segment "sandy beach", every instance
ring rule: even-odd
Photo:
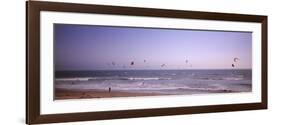
[[[55,100],[70,99],[79,99],[98,98],[102,98],[121,97],[129,97],[148,96],[152,96],[171,95],[176,95],[178,94],[174,94],[170,93],[171,94],[155,93],[151,92],[151,93],[138,92],[134,93],[132,92],[116,91],[111,91],[111,92],[104,90],[90,89],[92,90],[73,89],[75,90],[56,88],[58,89],[55,89],[56,94],[55,95]],[[227,90],[199,90],[181,89],[177,90],[180,91],[185,91],[186,94],[184,95],[202,94],[207,93],[211,94],[212,93],[235,93],[235,91]],[[168,90],[167,92],[169,92]]]
[[[145,96],[158,96],[161,94],[151,93],[136,93],[128,92],[114,91],[108,92],[110,91],[100,90],[81,90],[75,89],[77,90],[72,90],[56,88],[55,91],[55,100],[68,99],[79,99],[96,98],[102,98],[119,97],[128,97]]]

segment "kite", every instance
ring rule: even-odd
[[[232,60],[234,60],[234,62],[240,61],[238,60],[240,59],[236,57]]]
[[[112,65],[115,66],[117,64],[114,62],[112,62]]]

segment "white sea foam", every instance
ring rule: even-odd
[[[54,80],[59,81],[88,81],[88,80],[93,78],[90,77],[76,77],[72,78],[57,78]]]
[[[56,81],[84,81],[99,80],[170,80],[173,78],[169,78],[153,77],[75,77],[73,78],[56,78]]]
[[[129,77],[124,79],[131,80],[169,80],[172,78],[166,78],[152,77]]]

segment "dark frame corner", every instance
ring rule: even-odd
[[[206,12],[188,11],[158,9],[156,9],[125,7],[113,6],[92,5],[84,4],[62,3],[49,2],[29,1],[26,4],[26,124],[54,123],[59,122],[85,121],[92,120],[115,119],[121,118],[144,117],[169,115],[192,114],[214,112],[237,111],[246,110],[267,109],[268,100],[267,95],[268,91],[267,86],[267,24],[267,16],[237,14],[215,13]],[[203,106],[183,107],[167,108],[149,109],[129,110],[111,111],[95,112],[77,113],[59,114],[41,115],[40,111],[40,49],[40,11],[55,11],[68,12],[93,13],[123,15],[141,16],[160,17],[191,19],[217,20],[224,21],[256,22],[262,24],[262,72],[261,76],[262,84],[262,102],[260,103],[233,104],[221,105]]]

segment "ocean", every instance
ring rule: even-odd
[[[55,71],[55,88],[74,90],[108,90],[109,88],[113,91],[141,93],[150,93],[174,95],[197,94],[217,93],[240,92],[252,92],[252,70],[250,69],[212,70],[203,70],[198,70],[107,70],[85,71]]]

